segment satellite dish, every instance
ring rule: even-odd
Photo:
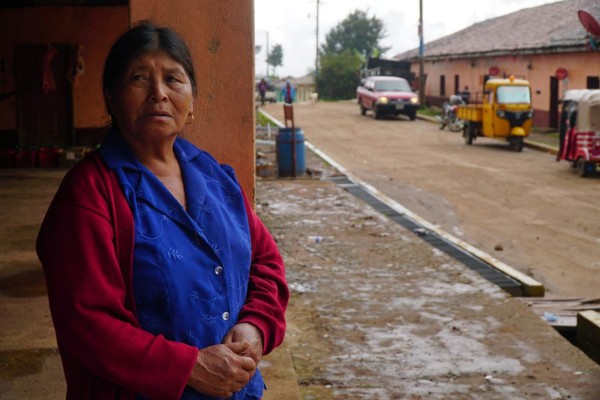
[[[578,14],[580,21],[588,33],[595,37],[600,37],[600,24],[592,15],[587,12],[583,10],[578,10]]]

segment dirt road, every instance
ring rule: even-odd
[[[506,143],[481,138],[472,146],[467,146],[459,133],[451,133],[425,121],[410,121],[403,119],[375,120],[367,116],[361,116],[355,103],[348,101],[333,103],[299,104],[295,106],[295,123],[304,130],[305,138],[330,156],[357,177],[371,184],[409,209],[450,233],[489,253],[504,262],[542,282],[546,286],[546,297],[598,297],[600,284],[600,228],[599,207],[596,198],[600,181],[599,177],[580,179],[565,162],[557,163],[551,155],[528,149],[519,154],[511,150]],[[281,104],[265,106],[265,111],[279,119],[283,118]]]

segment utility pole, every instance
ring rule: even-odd
[[[423,20],[423,0],[419,0],[419,9],[420,13],[419,22],[419,59],[419,101],[420,107],[425,107],[425,88],[424,65],[424,55]]]
[[[266,73],[267,81],[269,78],[269,34],[267,30],[266,35]]]
[[[316,48],[315,69],[315,82],[317,78],[318,77],[319,63],[319,12],[320,0],[316,0]]]

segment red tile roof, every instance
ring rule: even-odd
[[[472,56],[491,56],[511,54],[521,54],[565,52],[575,52],[586,51],[586,32],[579,20],[577,12],[583,9],[600,21],[600,0],[565,0],[521,10],[499,17],[480,22],[453,34],[425,44],[425,59],[441,59],[462,58]],[[418,49],[414,49],[397,55],[393,58],[401,60],[413,60],[418,58]]]

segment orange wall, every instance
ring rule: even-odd
[[[255,168],[254,131],[254,35],[253,0],[179,0],[175,1],[153,0],[130,0],[131,22],[147,19],[160,24],[171,26],[183,36],[191,50],[195,65],[199,91],[194,108],[195,122],[185,128],[185,137],[201,148],[207,150],[220,162],[231,165],[236,171],[238,178],[248,197],[252,200],[254,196]]]
[[[497,66],[501,73],[521,75],[530,81],[532,88],[533,109],[548,113],[550,106],[550,79],[559,67],[566,68],[569,74],[567,79],[559,82],[559,99],[564,90],[586,88],[587,76],[600,76],[600,52],[589,52],[582,53],[568,53],[525,56],[511,56],[441,61],[425,62],[425,72],[427,76],[425,95],[435,97],[440,95],[440,76],[445,75],[446,98],[454,92],[454,75],[460,75],[460,89],[468,85],[472,95],[482,90],[483,75],[488,74],[491,66]],[[418,75],[418,63],[414,63],[411,70]]]
[[[0,58],[6,58],[8,72],[0,75],[0,94],[15,90],[15,84],[12,72],[14,51],[15,46],[21,44],[60,43],[82,44],[85,70],[73,92],[74,110],[74,127],[79,128],[106,126],[108,120],[103,101],[101,79],[104,60],[112,43],[128,26],[129,17],[127,7],[35,7],[0,9]],[[16,129],[16,103],[15,96],[0,102],[0,130]]]

